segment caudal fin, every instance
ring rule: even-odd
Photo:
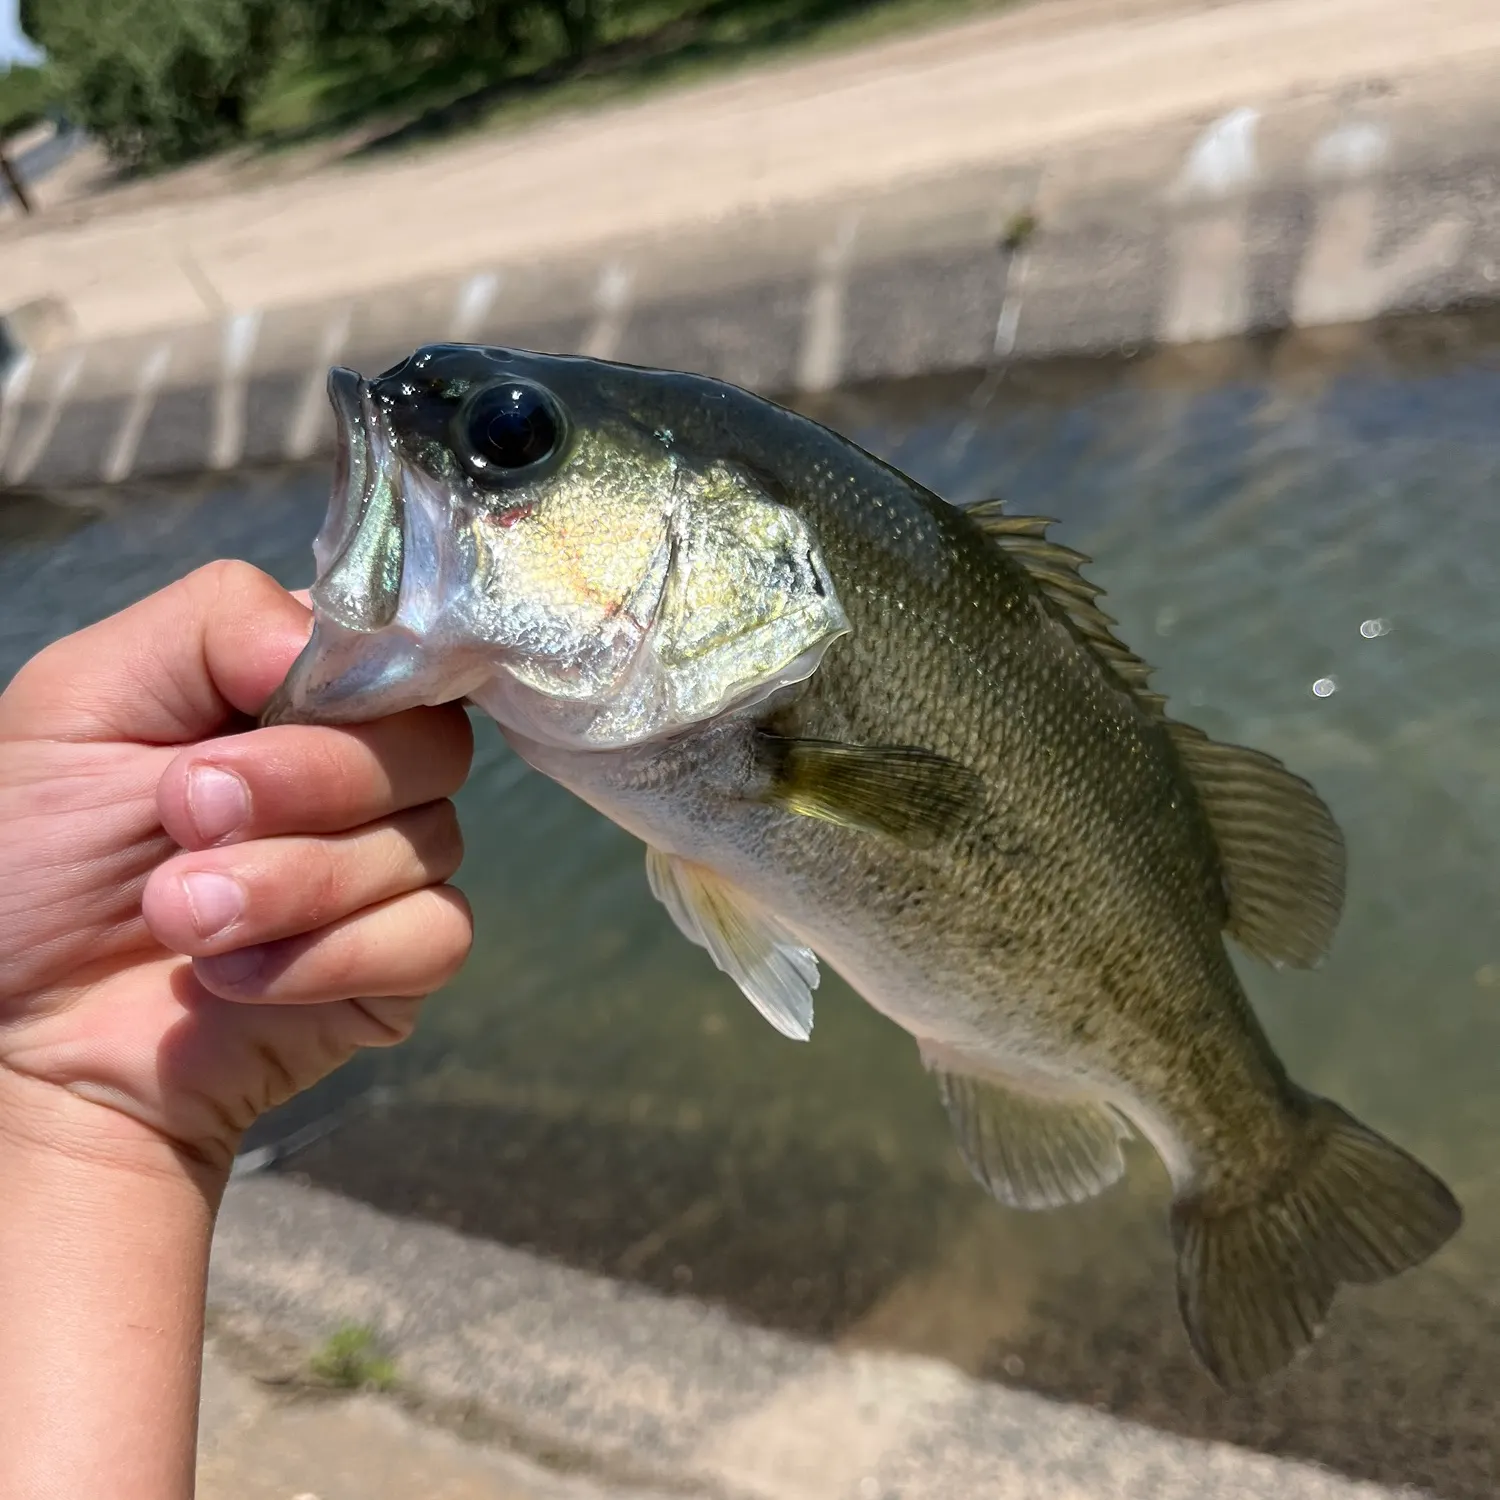
[[[1180,1200],[1173,1208],[1172,1225],[1177,1250],[1179,1307],[1195,1351],[1215,1378],[1228,1387],[1252,1384],[1282,1368],[1317,1337],[1340,1283],[1375,1283],[1422,1263],[1452,1237],[1462,1222],[1462,1210],[1447,1187],[1415,1159],[1329,1101],[1310,1098],[1309,1147],[1295,1175],[1275,1180],[1261,1199],[1219,1212],[1209,1198]]]

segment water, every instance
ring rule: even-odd
[[[1092,554],[1111,609],[1185,719],[1279,755],[1317,784],[1347,832],[1349,903],[1332,960],[1314,975],[1243,968],[1255,1002],[1292,1070],[1415,1150],[1447,1177],[1469,1209],[1464,1235],[1430,1267],[1393,1285],[1342,1298],[1325,1340],[1290,1380],[1252,1396],[1223,1397],[1191,1365],[1173,1307],[1162,1172],[1144,1153],[1133,1159],[1128,1188],[1049,1217],[1004,1214],[969,1182],[909,1039],[826,977],[811,1045],[775,1036],[648,897],[638,844],[514,761],[487,724],[461,808],[471,851],[460,880],[479,914],[477,950],[406,1048],[362,1058],[258,1133],[272,1140],[381,1084],[396,1091],[281,1165],[397,1213],[433,1218],[596,1271],[727,1304],[747,1319],[813,1336],[937,1355],[981,1376],[1105,1406],[1132,1419],[1322,1461],[1357,1475],[1475,1498],[1497,1492],[1494,1392],[1500,1384],[1500,1108],[1500,685],[1500,329],[1451,319],[1365,335],[1139,361],[1010,373],[975,401],[975,377],[840,393],[819,414],[955,500],[991,495],[1061,518],[1055,536]],[[196,492],[62,508],[19,501],[0,513],[0,666],[7,674],[49,637],[96,619],[208,558],[235,554],[304,586],[328,480],[320,473],[231,478]]]

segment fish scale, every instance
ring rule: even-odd
[[[997,501],[960,510],[816,422],[707,377],[504,349],[432,345],[371,382],[335,370],[329,386],[346,449],[325,531],[344,537],[339,558],[320,554],[313,638],[267,710],[267,721],[339,722],[467,696],[495,718],[518,754],[646,842],[650,883],[685,936],[702,946],[779,1031],[806,1039],[820,961],[915,1038],[974,1177],[1004,1205],[1054,1209],[1104,1191],[1126,1171],[1121,1139],[1140,1133],[1171,1174],[1180,1308],[1192,1346],[1218,1380],[1240,1385],[1272,1375],[1311,1343],[1341,1283],[1378,1280],[1422,1263],[1458,1230],[1462,1213],[1445,1186],[1413,1157],[1288,1077],[1238,983],[1224,936],[1272,963],[1312,964],[1330,942],[1343,900],[1344,846],[1313,789],[1270,758],[1176,724],[1079,571],[1086,558],[1047,540],[1045,519],[1009,515]],[[399,590],[367,560],[405,557]]]

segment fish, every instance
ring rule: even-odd
[[[1274,966],[1313,967],[1327,952],[1342,911],[1346,856],[1340,828],[1312,786],[1262,751],[1220,742],[1174,718],[1082,571],[1091,560],[1048,536],[1053,522],[992,500],[958,507],[804,414],[708,376],[504,347],[431,344],[371,380],[335,367],[327,382],[340,438],[329,511],[314,546],[313,631],[261,722],[346,723],[460,699],[493,718],[518,756],[643,841],[648,885],[675,923],[786,1038],[807,1040],[824,964],[914,1039],[972,1176],[1003,1206],[1044,1211],[1090,1200],[1124,1177],[1130,1141],[1153,1149],[1169,1175],[1178,1308],[1193,1352],[1221,1386],[1253,1386],[1298,1360],[1320,1335],[1340,1287],[1378,1282],[1424,1263],[1459,1231],[1463,1211],[1445,1183],[1398,1145],[1291,1078],[1248,1001],[1225,941]]]

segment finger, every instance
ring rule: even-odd
[[[467,900],[452,886],[438,886],[404,895],[334,923],[317,932],[194,961],[194,972],[202,986],[223,999],[282,1004],[313,1004],[368,995],[414,997],[429,994],[447,982],[461,967],[472,941],[472,919]]]
[[[294,837],[267,839],[172,858],[153,872],[143,893],[142,910],[150,931],[170,950],[197,958],[308,933],[397,896],[448,881],[458,870],[464,848],[453,803],[445,800],[428,804],[346,833],[323,838]]]
[[[266,574],[244,562],[220,561],[206,566],[110,618],[55,642],[22,668],[6,692],[0,710],[0,734],[24,732],[28,737],[72,740],[115,739],[168,745],[202,738],[229,722],[234,714],[257,714],[307,641],[312,625],[310,612]]]
[[[347,1000],[338,1003],[354,1012],[350,1024],[351,1039],[360,1047],[383,1047],[396,1045],[408,1038],[414,1029],[426,997],[381,996]]]
[[[163,827],[178,845],[191,850],[288,834],[332,833],[352,829],[408,808],[450,797],[463,784],[473,754],[473,733],[464,709],[454,704],[414,710],[366,725],[331,727],[288,725],[259,729],[194,746],[175,757],[158,784],[157,805]]]

